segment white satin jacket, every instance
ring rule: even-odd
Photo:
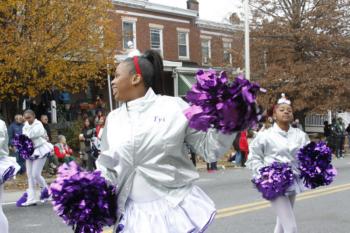
[[[253,171],[253,176],[260,176],[259,169],[265,166],[272,164],[273,162],[290,163],[292,166],[293,171],[295,175],[299,174],[298,166],[297,155],[298,150],[310,142],[308,135],[301,130],[296,128],[290,127],[287,133],[283,130],[275,123],[272,127],[268,129],[258,133],[256,137],[249,146],[249,152],[248,159],[246,163],[246,166]]]
[[[47,142],[47,133],[43,125],[39,120],[35,119],[33,123],[31,125],[27,122],[25,122],[23,129],[23,134],[25,135],[33,141],[34,147],[35,148],[37,148]]]
[[[144,97],[125,103],[119,108],[113,111],[108,115],[101,141],[101,154],[96,163],[97,167],[108,180],[118,186],[118,215],[124,212],[126,202],[130,195],[130,189],[143,190],[134,186],[138,185],[141,178],[154,193],[165,198],[175,206],[181,202],[195,180],[199,178],[197,171],[188,157],[185,143],[191,145],[198,155],[203,156],[206,161],[211,162],[217,161],[218,157],[223,155],[231,146],[236,134],[226,135],[219,133],[215,130],[211,130],[206,133],[197,131],[188,127],[188,121],[183,112],[189,105],[180,98],[156,95],[150,88]]]
[[[4,156],[8,156],[9,155],[8,142],[8,136],[7,129],[6,125],[4,121],[0,120],[0,157]]]

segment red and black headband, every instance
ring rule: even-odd
[[[139,58],[138,56],[134,56],[133,59],[134,66],[137,74],[141,76],[142,76],[141,68],[140,67],[139,62]]]

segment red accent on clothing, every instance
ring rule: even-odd
[[[61,150],[59,146],[55,145],[54,147],[54,151],[57,158],[60,159],[64,159],[67,155],[71,155],[73,154],[73,150],[67,145],[64,146],[64,150]]]
[[[246,158],[249,152],[249,148],[247,138],[247,131],[242,131],[241,134],[239,142],[239,146],[241,151],[244,155]]]
[[[101,125],[97,125],[96,128],[96,136],[97,138],[102,127],[103,129],[103,126]]]
[[[138,56],[134,56],[133,60],[135,68],[137,74],[142,76],[141,70],[139,65]]]

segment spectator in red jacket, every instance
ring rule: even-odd
[[[65,136],[61,135],[59,135],[58,138],[58,142],[54,147],[54,151],[57,158],[60,163],[69,162],[73,160],[75,160],[73,156],[73,150],[67,145]]]
[[[101,116],[96,125],[96,138],[97,136],[100,140],[102,134],[105,123],[105,117],[103,116]]]
[[[240,135],[239,146],[240,150],[242,154],[242,165],[244,166],[245,162],[247,159],[249,151],[249,148],[247,138],[247,131],[242,131]]]

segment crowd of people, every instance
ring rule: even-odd
[[[37,116],[34,111],[30,110],[36,121],[41,123],[45,131],[45,140],[53,145],[53,149],[46,159],[43,169],[45,171],[51,175],[55,175],[59,166],[64,163],[74,160],[78,160],[83,167],[90,171],[96,169],[95,162],[99,154],[100,141],[106,118],[104,112],[105,106],[99,95],[96,99],[96,108],[89,116],[87,113],[83,114],[81,131],[79,135],[80,147],[74,151],[67,143],[66,135],[60,133],[53,139],[52,134],[52,130],[50,127],[48,115],[44,114]],[[24,114],[16,114],[13,122],[9,124],[7,132],[8,134],[8,144],[11,157],[15,157],[17,162],[20,166],[19,174],[26,174],[26,161],[21,157],[13,144],[14,136],[23,134],[23,129],[28,121],[24,118]]]

